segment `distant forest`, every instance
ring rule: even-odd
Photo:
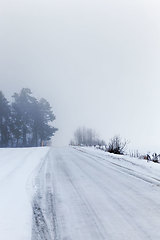
[[[0,93],[0,147],[30,147],[45,146],[54,134],[58,129],[53,127],[51,124],[55,119],[55,115],[54,115],[51,107],[47,100],[43,98],[37,100],[32,94],[31,90],[27,88],[23,88],[19,93],[15,93],[12,97],[13,101],[10,103],[5,97],[1,90]]]

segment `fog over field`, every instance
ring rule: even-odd
[[[24,87],[30,88],[35,96],[46,98],[51,104],[56,117],[55,126],[59,128],[54,139],[54,145],[65,145],[69,143],[75,129],[80,126],[94,128],[104,140],[108,141],[113,135],[118,134],[125,138],[130,140],[130,148],[160,151],[160,106],[159,102],[160,94],[160,24],[160,2],[156,0],[137,0],[133,1],[123,0],[67,0],[44,0],[1,0],[0,5],[0,88],[8,99],[15,92]]]

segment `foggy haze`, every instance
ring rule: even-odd
[[[160,14],[160,4],[158,0],[147,1],[141,0],[130,1],[124,0],[99,0],[91,1],[79,0],[75,1],[27,0],[18,1],[2,0],[0,5],[0,88],[9,99],[14,92],[20,91],[21,87],[30,87],[35,97],[45,97],[50,103],[56,116],[54,126],[60,128],[52,142],[56,145],[65,145],[69,143],[76,128],[82,126],[93,128],[99,133],[100,137],[107,141],[116,134],[120,134],[124,138],[130,140],[130,148],[150,150],[160,150],[159,136],[160,132],[159,92],[160,86]]]

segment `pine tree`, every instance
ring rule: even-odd
[[[5,147],[9,146],[14,147],[20,147],[39,146],[46,145],[47,141],[49,141],[54,134],[58,130],[50,125],[55,119],[55,115],[54,115],[51,107],[47,100],[43,99],[39,101],[33,96],[31,90],[27,88],[23,88],[18,95],[16,92],[13,96],[14,101],[10,106],[7,100],[4,96],[2,92],[0,92],[0,147]]]
[[[31,145],[31,138],[32,132],[31,134],[32,125],[33,119],[32,121],[33,115],[32,117],[33,112],[32,107],[33,109],[33,105],[36,101],[36,100],[32,95],[32,94],[31,90],[27,88],[23,88],[20,93],[20,94],[15,93],[13,96],[14,100],[14,102],[12,105],[13,109],[14,125],[15,123],[14,131],[15,129],[14,134],[17,140],[17,144],[19,144],[18,142],[20,139],[20,145],[24,147]]]
[[[10,108],[9,104],[7,100],[4,96],[2,92],[0,90],[0,147],[7,147],[9,143],[10,129],[9,130],[10,114]]]
[[[43,97],[39,102],[39,111],[40,109],[39,118],[39,125],[38,130],[40,138],[40,145],[45,145],[47,141],[49,141],[54,134],[58,129],[50,125],[50,123],[54,121],[55,119],[55,115],[54,115],[51,107],[47,100],[46,101]]]

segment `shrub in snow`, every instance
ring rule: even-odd
[[[158,156],[157,153],[153,153],[152,156],[152,161],[158,163],[159,161],[158,162],[159,158],[159,154]]]
[[[127,145],[127,141],[122,141],[120,137],[121,136],[115,136],[111,139],[110,140],[110,141],[108,145],[107,151],[111,153],[117,154],[121,154],[123,155],[125,151],[125,149]]]
[[[140,156],[139,159],[143,159],[148,161],[152,161],[156,163],[159,163],[160,161],[160,153],[159,155],[156,153],[154,153],[150,156],[149,154],[143,155]]]

